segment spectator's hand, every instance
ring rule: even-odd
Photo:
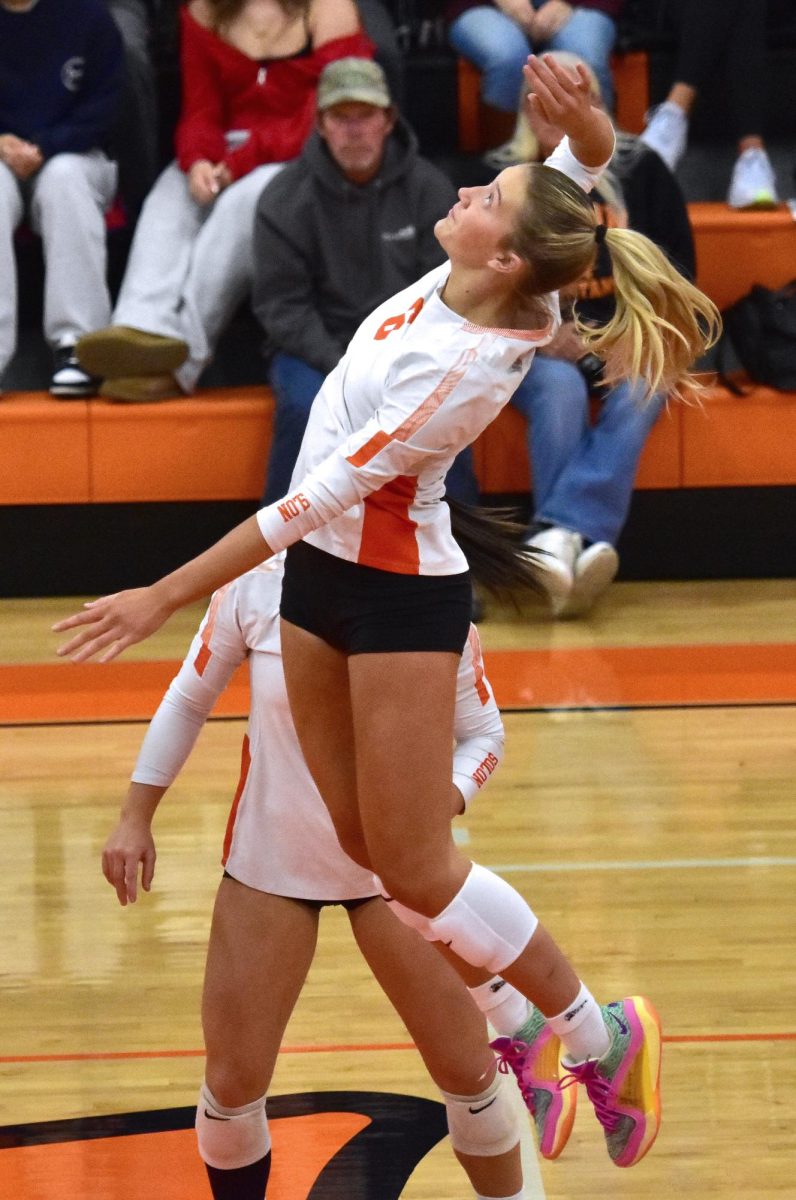
[[[590,140],[594,129],[596,113],[591,101],[589,77],[581,63],[573,70],[569,70],[548,55],[539,57],[531,55],[523,69],[529,92],[526,102],[529,107],[529,119],[538,137],[543,126],[550,136],[544,140],[555,146],[566,133],[572,141]]]
[[[19,180],[26,180],[43,166],[44,159],[39,147],[12,134],[0,135],[0,159],[12,172]]]
[[[495,0],[497,6],[502,12],[516,23],[530,38],[535,18],[535,11],[531,0]]]
[[[155,868],[156,852],[149,821],[124,815],[108,839],[102,853],[102,872],[109,884],[115,888],[119,902],[123,906],[137,901],[138,865],[142,864],[141,885],[146,892],[150,890]]]
[[[218,166],[207,160],[197,160],[191,167],[188,173],[188,186],[193,199],[199,204],[205,206],[211,204],[217,197],[221,189],[217,174]]]
[[[572,6],[564,0],[548,0],[540,8],[532,9],[532,24],[529,30],[532,38],[540,42],[547,42],[567,24],[573,15]]]
[[[539,350],[540,354],[575,363],[588,352],[581,336],[578,332],[574,322],[568,321],[563,323],[551,342]]]
[[[230,170],[226,163],[221,162],[215,165],[213,169],[215,178],[219,191],[223,190],[231,184],[233,180]]]

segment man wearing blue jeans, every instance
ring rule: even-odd
[[[434,226],[457,200],[449,178],[417,153],[417,138],[393,107],[383,70],[371,60],[348,58],[327,65],[319,80],[317,127],[298,159],[288,165],[263,189],[255,216],[253,308],[264,331],[277,412],[262,504],[267,505],[287,494],[313,399],[363,319],[378,305],[442,262],[445,255],[433,234]],[[469,448],[458,457],[445,482],[456,500],[477,503],[478,491]]]

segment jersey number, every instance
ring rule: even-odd
[[[406,314],[399,314],[395,316],[389,317],[385,320],[375,334],[375,340],[383,340],[391,333],[396,331],[404,326],[404,324],[411,324],[419,314],[424,304],[422,297],[415,301]]]

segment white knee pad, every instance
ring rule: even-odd
[[[248,1166],[264,1158],[271,1148],[271,1140],[266,1117],[266,1096],[239,1108],[226,1108],[218,1104],[205,1083],[200,1091],[195,1125],[200,1156],[207,1165],[223,1170],[231,1170]]]
[[[429,918],[408,908],[387,894],[381,881],[377,879],[382,897],[392,911],[402,923],[415,930],[428,940],[435,940],[434,936],[429,929]]]
[[[524,951],[538,924],[538,919],[520,895],[509,884],[486,868],[473,864],[465,883],[447,907],[436,917],[428,921],[429,934],[421,931],[425,937],[449,944],[454,952],[471,965],[485,967],[495,974],[501,974]]]
[[[476,1156],[494,1156],[506,1153],[519,1143],[521,1131],[519,1111],[509,1090],[511,1086],[505,1077],[498,1073],[488,1089],[476,1096],[463,1097],[442,1093],[445,1103],[451,1144],[459,1153]]]

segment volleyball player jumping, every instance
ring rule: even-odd
[[[586,77],[533,57],[526,68],[533,105],[563,136],[546,164],[508,167],[488,186],[461,189],[459,201],[435,228],[449,261],[379,307],[361,326],[315,401],[290,495],[247,520],[203,554],[152,585],[102,598],[55,626],[59,631],[82,627],[58,652],[77,659],[113,657],[160,626],[176,609],[212,591],[281,549],[288,548],[281,602],[281,640],[289,703],[304,758],[330,812],[339,841],[351,858],[376,873],[394,910],[428,940],[444,942],[467,963],[501,974],[535,1005],[534,1016],[505,1050],[522,1081],[541,1029],[561,1039],[570,1082],[583,1084],[604,1129],[608,1152],[617,1166],[634,1165],[650,1148],[659,1126],[660,1027],[654,1008],[641,996],[600,1006],[522,897],[507,882],[464,857],[452,841],[449,804],[457,668],[469,632],[470,584],[465,559],[452,536],[442,483],[452,459],[494,419],[527,371],[536,348],[549,342],[559,325],[557,291],[588,271],[602,241],[612,254],[617,310],[607,326],[582,331],[588,343],[606,362],[606,378],[641,379],[648,394],[688,387],[690,366],[715,336],[719,318],[714,305],[671,266],[658,248],[637,231],[600,226],[586,194],[611,156],[614,136],[609,118],[591,105]]]

